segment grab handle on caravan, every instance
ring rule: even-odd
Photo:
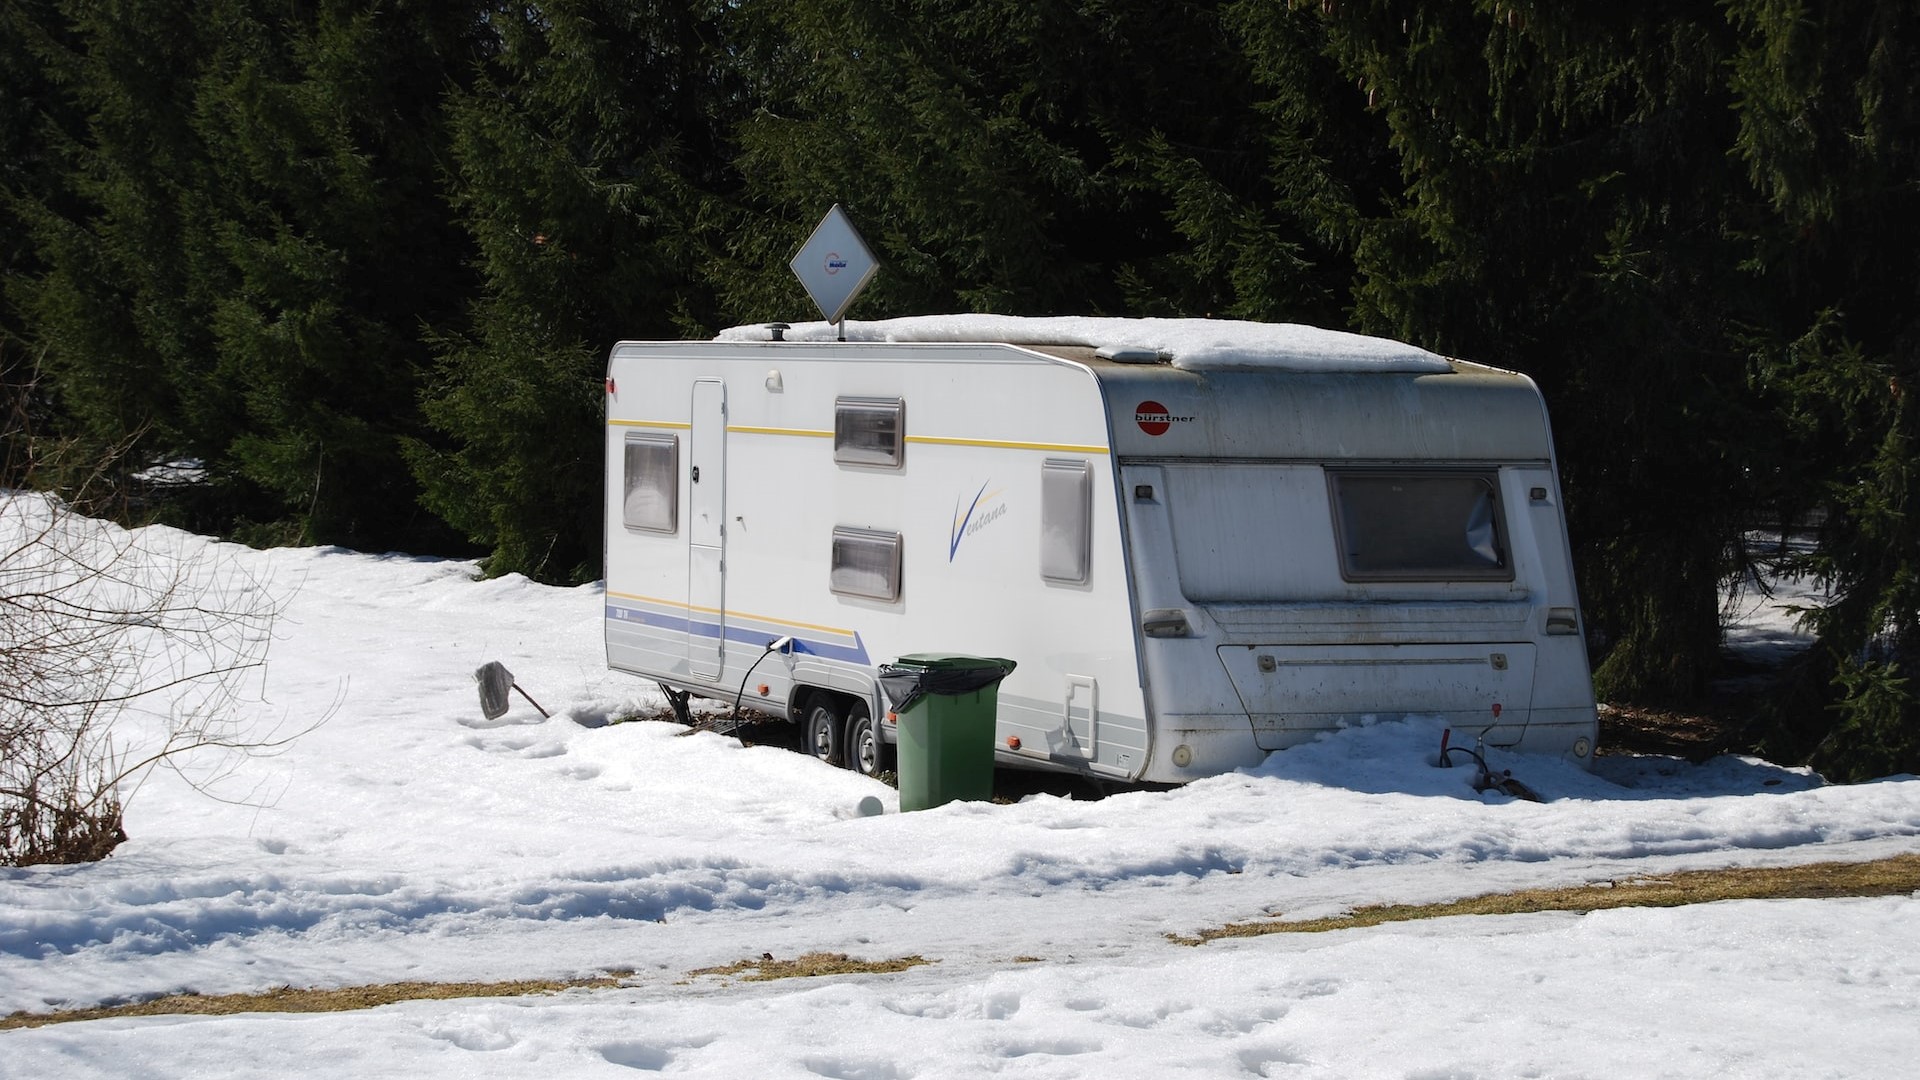
[[[1143,614],[1141,626],[1143,632],[1146,636],[1160,638],[1189,637],[1192,632],[1184,611],[1177,609],[1150,609]]]

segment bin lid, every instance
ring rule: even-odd
[[[878,680],[894,712],[906,713],[928,694],[959,695],[968,694],[997,683],[1018,666],[1015,661],[961,654],[919,653],[902,656],[894,662],[880,666]]]
[[[944,671],[971,670],[985,668],[995,668],[1010,672],[1017,666],[1015,662],[1007,659],[964,654],[944,653],[916,653],[901,656],[892,662],[895,666]]]

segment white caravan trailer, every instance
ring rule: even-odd
[[[827,325],[741,327],[711,342],[620,343],[612,349],[607,380],[605,640],[610,667],[658,681],[684,713],[685,694],[716,699],[798,722],[815,754],[868,772],[884,767],[895,737],[875,672],[902,654],[941,652],[1011,658],[1019,667],[1000,684],[995,739],[998,765],[1063,770],[1116,781],[1181,782],[1238,768],[1347,723],[1412,715],[1443,718],[1462,738],[1591,760],[1597,723],[1547,415],[1538,389],[1523,375],[1440,357],[1398,342],[1303,327],[1193,320],[1022,319],[955,316],[844,324],[845,342]]]

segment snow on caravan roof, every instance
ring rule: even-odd
[[[1067,317],[1022,317],[980,314],[911,317],[843,324],[847,342],[986,343],[1150,350],[1166,355],[1174,366],[1190,370],[1260,368],[1320,372],[1445,372],[1452,369],[1446,360],[1433,353],[1399,341],[1301,325],[1203,319]],[[833,342],[840,338],[840,330],[826,321],[794,324],[783,332],[784,341]],[[730,328],[716,338],[723,341],[770,341],[773,334],[766,323]]]

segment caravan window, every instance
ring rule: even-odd
[[[1068,584],[1085,584],[1089,578],[1091,525],[1091,467],[1084,461],[1046,459],[1042,464],[1041,513],[1041,574],[1046,581]]]
[[[904,401],[899,398],[839,397],[835,401],[834,456],[836,463],[899,468],[903,461],[904,437]]]
[[[635,529],[671,534],[677,532],[678,486],[678,435],[629,432],[625,439],[623,515],[625,526]]]
[[[901,581],[901,533],[837,526],[832,533],[830,589],[837,594],[891,601],[899,599]]]
[[[1334,522],[1344,578],[1350,581],[1397,580],[1511,580],[1514,574],[1506,551],[1497,478],[1495,471],[1411,470],[1328,470]]]

